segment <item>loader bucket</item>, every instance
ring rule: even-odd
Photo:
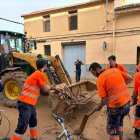
[[[90,99],[95,95],[96,95],[97,91],[96,90],[97,88],[95,84],[89,81],[85,81],[77,83],[76,83],[72,85],[62,87],[61,85],[61,90],[59,94],[51,94],[49,97],[48,102],[49,106],[52,110],[52,112],[56,113],[58,115],[66,118],[67,116],[71,116],[74,112],[74,108],[81,105],[87,104]]]
[[[97,90],[96,84],[93,83],[89,81],[84,81],[82,82],[81,82],[68,86],[72,91],[74,93],[85,91],[89,92],[93,92],[93,91]],[[95,92],[94,91],[94,93],[95,93]]]

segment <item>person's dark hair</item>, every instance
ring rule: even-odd
[[[108,57],[108,60],[111,60],[116,61],[116,56],[112,55]]]
[[[37,58],[42,58],[42,56],[43,55],[39,54],[38,53]]]
[[[47,64],[45,60],[41,58],[36,61],[36,66],[38,70],[42,69],[43,68],[45,64]]]
[[[97,68],[102,69],[102,66],[98,63],[94,62],[96,63],[92,63],[89,68],[89,72],[91,69],[95,71],[96,69]]]

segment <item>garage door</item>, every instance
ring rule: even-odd
[[[64,45],[63,48],[63,59],[64,65],[67,70],[69,74],[72,78],[75,78],[75,67],[74,62],[75,62],[77,58],[82,61],[85,65],[82,65],[81,67],[82,69],[81,78],[85,78],[86,76],[85,77],[86,71],[86,51],[85,44],[73,44],[71,45]]]

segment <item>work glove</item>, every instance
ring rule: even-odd
[[[57,85],[50,85],[51,89],[51,90],[55,90],[56,86]]]
[[[103,108],[99,105],[94,108],[96,109],[94,110],[99,111]]]
[[[54,90],[53,94],[54,93],[55,94],[59,94],[60,93],[60,89],[58,89],[55,85],[51,85],[51,90]]]
[[[133,100],[130,106],[131,108],[131,106],[135,106],[137,104],[137,100]]]
[[[130,106],[130,107],[136,105],[137,103],[137,98],[134,98],[132,95],[132,102]]]

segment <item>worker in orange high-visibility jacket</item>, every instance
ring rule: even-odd
[[[132,95],[133,99],[132,106],[135,105],[136,105],[135,113],[134,126],[135,131],[134,132],[135,136],[139,138],[140,140],[140,71],[136,73],[134,77],[134,86],[133,97]]]
[[[40,90],[41,89],[45,92],[50,91],[48,90],[55,89],[53,88],[55,87],[46,85],[46,81],[44,73],[46,69],[47,66],[46,61],[41,58],[36,61],[37,70],[32,74],[28,77],[23,86],[22,91],[18,98],[17,106],[19,113],[19,115],[18,124],[14,134],[11,139],[12,140],[21,140],[22,137],[24,133],[25,133],[29,123],[30,131],[30,140],[37,140],[37,131],[36,126],[37,128],[37,122],[35,105],[36,105]]]
[[[128,115],[130,108],[130,94],[127,88],[126,84],[128,84],[132,79],[129,77],[128,77],[126,73],[122,72],[115,68],[103,70],[102,69],[101,65],[97,63],[92,63],[89,68],[89,70],[94,76],[98,77],[96,83],[97,83],[98,95],[101,99],[101,100],[100,104],[96,107],[96,110],[99,111],[101,110],[103,106],[107,105],[108,116],[107,123],[107,131],[110,136],[110,140],[122,140],[123,134],[123,120],[126,115]]]
[[[108,69],[113,68],[117,68],[117,69],[126,73],[127,73],[127,71],[125,67],[121,64],[117,64],[116,61],[116,56],[112,55],[108,57],[109,65],[107,68]]]
[[[136,67],[135,69],[135,73],[140,71],[140,62]]]

